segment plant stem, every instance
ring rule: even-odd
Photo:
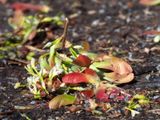
[[[65,47],[66,39],[67,34],[68,30],[69,21],[67,17],[65,20],[64,30],[62,36],[62,49]]]

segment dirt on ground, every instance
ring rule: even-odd
[[[68,111],[67,107],[64,107],[57,110],[49,110],[46,104],[46,100],[34,100],[30,94],[27,88],[19,89],[14,89],[15,82],[20,82],[25,83],[26,81],[27,73],[22,65],[18,65],[12,61],[4,59],[0,61],[0,119],[5,120],[21,120],[29,118],[34,120],[45,120],[49,119],[58,120],[96,120],[119,119],[125,119],[130,120],[134,119],[141,120],[160,120],[160,47],[160,43],[155,43],[153,40],[154,37],[145,35],[143,33],[148,30],[157,30],[160,26],[160,6],[146,7],[139,4],[137,0],[66,0],[47,0],[49,1],[19,0],[22,2],[30,2],[34,4],[38,4],[43,3],[48,5],[53,8],[49,14],[50,16],[63,13],[63,14],[70,19],[70,23],[67,38],[71,41],[76,44],[80,44],[81,41],[88,41],[91,47],[91,50],[98,53],[111,53],[119,57],[126,59],[132,66],[134,71],[135,77],[134,81],[128,84],[123,85],[119,87],[121,87],[132,93],[145,94],[151,101],[150,105],[141,110],[140,114],[139,114],[132,118],[130,114],[125,112],[121,110],[123,103],[118,103],[115,108],[100,115],[93,114],[84,110],[73,112]],[[6,6],[0,4],[0,33],[7,31],[11,29],[7,23],[7,20],[10,15],[10,9]],[[10,0],[8,4],[15,2],[14,0]],[[24,108],[22,107],[27,105],[28,109]],[[61,28],[59,31],[62,32]]]

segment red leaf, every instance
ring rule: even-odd
[[[101,101],[106,102],[110,101],[109,100],[109,96],[106,94],[105,90],[106,92],[106,90],[102,88],[98,90],[96,94],[96,98]]]
[[[11,7],[12,8],[16,10],[24,11],[29,10],[33,10],[37,11],[48,12],[49,11],[49,7],[48,7],[44,5],[35,5],[28,3],[26,3],[16,2],[12,4]]]
[[[85,75],[86,74],[94,76],[97,76],[97,73],[93,70],[89,68],[86,68],[84,71]]]
[[[86,91],[81,91],[81,94],[88,98],[91,98],[94,94],[93,90],[84,90]]]
[[[79,55],[73,62],[74,64],[84,67],[88,67],[91,63],[91,59],[88,57],[84,55]]]
[[[93,70],[89,68],[86,68],[83,72],[87,78],[89,83],[96,84],[98,84],[100,80],[100,79],[96,72]]]
[[[5,4],[7,1],[8,0],[0,0],[0,3]]]
[[[160,31],[154,30],[149,30],[151,31],[146,31],[142,34],[145,35],[160,35]]]
[[[88,81],[88,80],[85,75],[86,74],[75,72],[74,73],[70,73],[66,75],[62,78],[62,81],[65,83],[74,84],[83,83],[87,83]]]

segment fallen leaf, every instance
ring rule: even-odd
[[[125,74],[129,73],[133,71],[131,67],[128,63],[121,59],[116,57],[110,56],[105,55],[105,57],[104,55],[101,59],[100,57],[101,61],[92,63],[98,68],[106,69],[114,71],[117,73],[121,74]]]
[[[92,60],[88,57],[84,55],[79,55],[73,62],[74,64],[84,67],[89,67],[91,63]]]
[[[155,5],[160,4],[160,0],[140,0],[139,3],[143,5],[150,6],[151,6]]]
[[[46,12],[46,13],[50,11],[50,8],[48,6],[44,5],[35,5],[28,3],[16,2],[12,4],[11,7],[11,8],[17,10],[15,11],[19,10],[21,11],[32,10],[37,11]]]
[[[104,76],[104,78],[115,83],[120,83],[118,84],[125,83],[132,81],[134,77],[134,74],[132,73],[133,71],[131,67],[128,63],[121,59],[116,57],[108,56],[103,56],[101,60],[102,61],[96,62],[95,61],[92,65],[98,68],[109,70],[112,72],[108,72],[104,73],[105,78]]]
[[[160,31],[156,30],[151,30],[143,32],[143,35],[160,35]]]
[[[52,109],[56,109],[61,107],[62,106],[69,105],[74,103],[76,99],[76,97],[71,95],[63,94],[64,95],[59,95],[52,99],[49,103],[49,108]]]
[[[89,51],[90,50],[90,46],[88,42],[87,41],[83,41],[82,44],[83,50],[85,51]]]
[[[127,83],[133,80],[134,79],[134,75],[135,74],[131,73],[127,75],[120,75],[114,72],[110,72],[112,73],[104,73],[105,78],[104,76],[104,78],[109,81],[113,82],[117,84]]]

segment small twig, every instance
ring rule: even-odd
[[[16,59],[12,60],[14,59],[9,59],[8,62],[8,64],[12,64],[23,65],[21,64],[26,65],[30,63],[24,60],[18,59]]]
[[[43,53],[47,51],[40,49],[33,46],[27,45],[25,45],[26,48],[30,50],[39,52]]]
[[[67,17],[65,20],[64,30],[62,36],[62,49],[65,47],[66,39],[67,34],[68,30],[69,21]]]
[[[15,110],[7,110],[9,111],[1,112],[0,111],[0,116],[9,115],[15,112]]]

